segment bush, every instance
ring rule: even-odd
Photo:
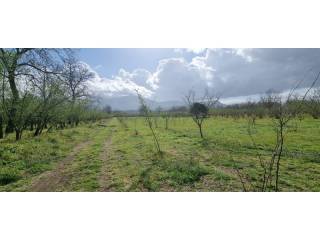
[[[6,185],[13,182],[17,181],[20,177],[17,170],[8,168],[1,168],[0,171],[0,185]]]

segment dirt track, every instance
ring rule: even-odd
[[[74,147],[74,148],[70,154],[64,159],[60,162],[56,168],[50,171],[44,173],[39,176],[33,183],[28,191],[35,192],[50,192],[59,191],[59,189],[63,190],[65,186],[67,186],[71,178],[71,176],[68,172],[68,167],[72,162],[75,158],[79,151],[80,151],[89,145],[90,145],[90,141],[86,141],[81,143]]]

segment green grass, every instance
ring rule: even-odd
[[[103,147],[104,143],[110,134],[110,128],[104,128],[104,127],[90,139],[92,143],[89,146],[89,147],[80,152],[77,157],[73,162],[71,169],[73,177],[71,181],[71,188],[67,191],[97,191],[100,187],[98,179],[99,175],[102,165],[102,161],[100,158],[103,151]]]
[[[20,177],[17,171],[13,168],[12,168],[5,167],[0,169],[0,185],[6,185],[11,183],[17,181]]]
[[[247,119],[236,120],[224,118],[213,118],[206,120],[204,128],[205,140],[201,139],[197,128],[190,118],[178,118],[169,120],[169,130],[165,130],[165,121],[159,118],[157,132],[160,142],[161,148],[165,153],[161,156],[156,155],[150,131],[145,124],[142,118],[135,120],[139,134],[135,135],[133,118],[127,118],[127,129],[116,123],[117,133],[113,138],[113,148],[110,168],[112,172],[113,190],[120,191],[241,191],[242,188],[235,170],[234,163],[244,173],[248,174],[253,181],[258,181],[260,169],[257,153],[262,154],[263,158],[268,159],[271,155],[272,148],[275,141],[275,135],[271,119],[258,119],[254,137],[259,148],[253,146],[247,132]],[[280,168],[281,173],[280,186],[282,191],[320,191],[320,185],[318,181],[320,174],[320,121],[308,118],[300,122],[292,122],[298,125],[296,130],[290,131],[286,139],[285,152]],[[196,163],[190,164],[190,159]]]
[[[208,174],[208,172],[205,167],[200,166],[200,165],[197,161],[193,160],[185,161],[181,160],[183,161],[177,161],[173,162],[167,167],[166,167],[169,174],[168,175],[169,179],[171,179],[174,184],[179,185],[188,184],[193,183],[200,180],[201,177],[207,174]]]
[[[76,128],[71,128],[45,133],[38,137],[32,137],[30,133],[26,133],[21,141],[17,142],[14,140],[12,136],[0,141],[0,191],[25,191],[33,178],[44,172],[55,168],[56,165],[70,153],[74,146],[95,136],[101,129],[95,124],[83,124]]]
[[[205,139],[201,139],[197,127],[191,118],[182,117],[169,120],[169,129],[165,131],[165,119],[159,118],[156,130],[163,154],[156,153],[152,135],[143,118],[126,118],[124,124],[113,118],[105,126],[97,124],[83,124],[78,127],[46,133],[42,136],[35,138],[25,135],[22,141],[17,143],[11,138],[2,141],[0,152],[0,191],[7,191],[27,190],[33,179],[45,172],[54,169],[60,161],[66,157],[77,144],[85,141],[89,141],[86,147],[80,150],[76,155],[66,171],[70,177],[66,186],[57,189],[61,191],[100,191],[102,186],[99,180],[102,173],[107,175],[107,188],[111,191],[243,191],[234,167],[238,168],[255,182],[259,180],[260,169],[257,154],[260,153],[264,159],[270,158],[272,149],[275,142],[275,133],[270,119],[257,119],[254,137],[258,147],[253,146],[247,132],[247,119],[209,118],[205,123],[203,130]],[[285,145],[284,154],[280,167],[280,191],[320,191],[319,179],[320,175],[320,121],[305,117],[303,121],[292,121],[294,127],[287,135]],[[103,161],[102,157],[105,141],[111,137],[107,161]],[[135,132],[135,125],[138,133]]]

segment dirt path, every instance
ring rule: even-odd
[[[35,192],[52,192],[61,190],[66,186],[67,186],[72,176],[68,173],[68,167],[72,162],[75,158],[79,151],[80,151],[86,147],[90,144],[90,141],[86,141],[81,143],[74,147],[74,148],[70,154],[64,159],[60,162],[56,168],[51,171],[46,172],[40,175],[33,183],[28,191]]]
[[[99,157],[103,163],[101,170],[101,172],[99,178],[99,183],[100,187],[99,191],[104,192],[110,191],[110,170],[108,166],[108,162],[109,158],[110,147],[112,143],[112,132],[105,142],[103,147],[103,151],[101,153]]]

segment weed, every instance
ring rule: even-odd
[[[17,181],[20,177],[17,170],[13,168],[5,167],[0,169],[0,185],[6,185],[13,182]]]
[[[181,161],[175,161],[170,163],[168,167],[168,175],[171,180],[176,184],[190,184],[194,182],[199,181],[201,177],[209,173],[208,172],[204,167],[200,166],[199,162],[193,159],[189,159],[191,160]]]

